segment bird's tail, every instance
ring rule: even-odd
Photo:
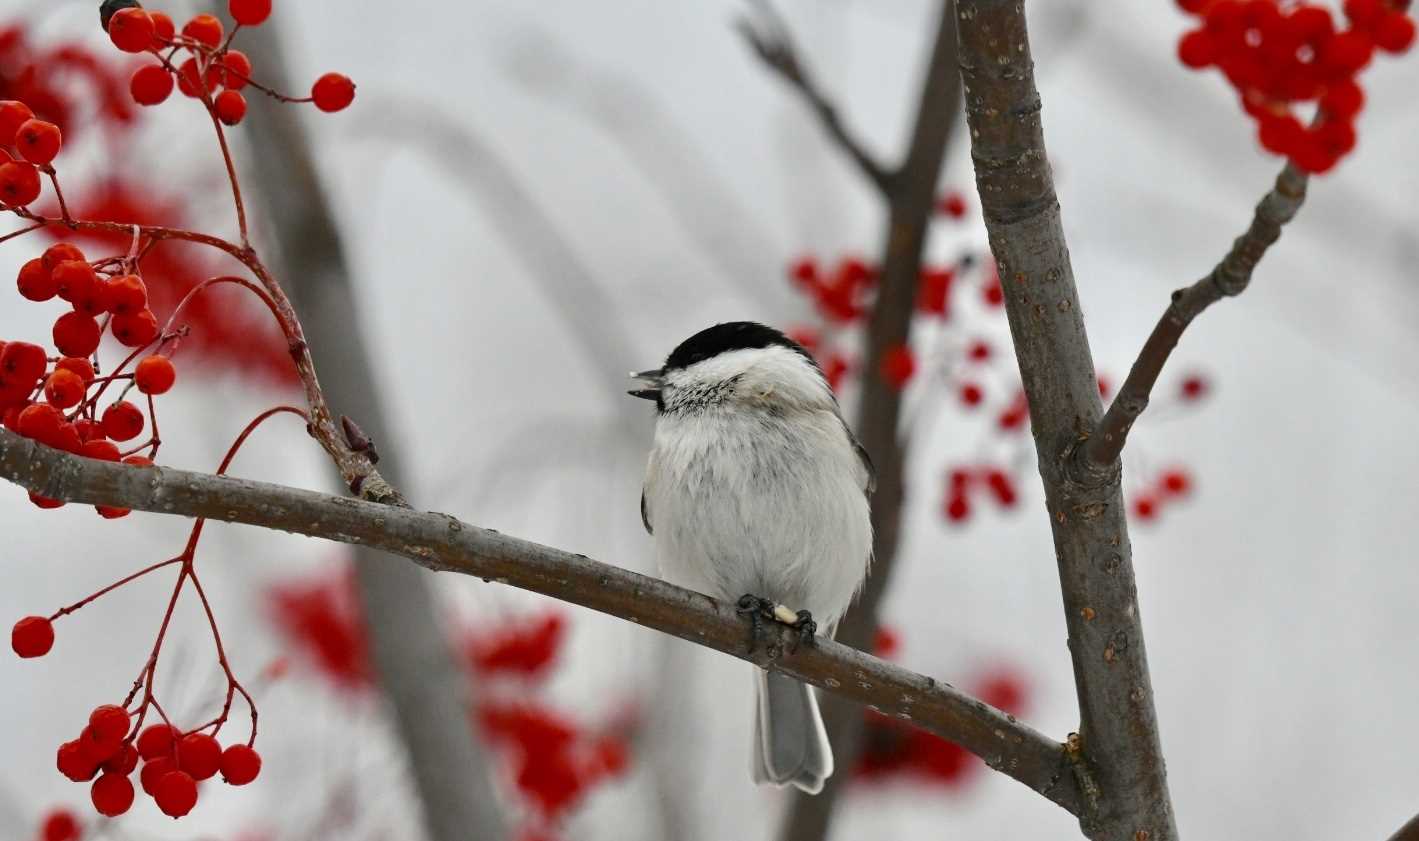
[[[834,769],[834,763],[825,728],[811,687],[783,674],[756,669],[756,709],[752,772],[754,782],[794,786],[809,794],[818,794]]]

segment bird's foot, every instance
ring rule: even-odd
[[[765,621],[771,621],[796,629],[798,634],[792,649],[795,653],[801,645],[815,645],[817,624],[808,610],[795,611],[772,600],[750,594],[746,594],[738,600],[736,607],[737,613],[750,619],[749,653],[755,653],[762,643],[765,629]]]

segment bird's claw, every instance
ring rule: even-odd
[[[805,644],[811,646],[815,644],[817,624],[808,610],[794,611],[769,599],[747,593],[736,602],[736,610],[739,615],[748,617],[750,622],[748,651],[752,654],[757,651],[763,640],[765,620],[771,621],[797,630],[797,637],[791,650],[795,654],[799,647]]]

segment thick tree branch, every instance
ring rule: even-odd
[[[1023,4],[1016,0],[958,0],[957,26],[974,165],[986,224],[1006,295],[1007,314],[1027,398],[1057,556],[1081,717],[1078,766],[1098,789],[1080,823],[1086,835],[1100,841],[1174,841],[1177,836],[1167,784],[1148,667],[1118,471],[1087,487],[1072,480],[1068,468],[1074,449],[1096,428],[1102,413],[1096,377],[1043,138],[1040,98],[1035,83]]]
[[[452,517],[246,480],[161,468],[142,469],[68,455],[0,429],[0,477],[53,499],[246,524],[377,549],[405,557],[428,569],[468,575],[533,591],[628,620],[775,670],[915,723],[962,745],[998,769],[1077,815],[1081,808],[1077,784],[1068,770],[1064,747],[989,705],[938,682],[830,640],[792,650],[795,633],[785,626],[776,642],[747,653],[747,628],[732,606],[647,576],[459,522]]]
[[[1107,476],[1122,450],[1132,425],[1147,406],[1154,384],[1186,328],[1205,309],[1222,298],[1241,294],[1248,286],[1255,268],[1270,246],[1278,240],[1283,226],[1294,218],[1305,199],[1308,176],[1288,164],[1277,177],[1273,187],[1258,205],[1249,229],[1236,240],[1228,253],[1208,275],[1189,287],[1174,292],[1170,304],[1146,341],[1120,390],[1095,432],[1080,450],[1085,478]]]
[[[757,21],[746,17],[737,22],[736,27],[754,52],[769,69],[797,90],[814,111],[824,129],[838,146],[845,152],[868,179],[883,194],[891,193],[895,182],[904,176],[890,171],[878,161],[846,127],[835,104],[821,88],[802,62],[786,25],[768,0],[756,0]]]
[[[905,492],[906,442],[900,436],[902,390],[882,375],[883,360],[892,349],[909,345],[923,252],[933,213],[937,184],[950,137],[960,118],[961,92],[954,27],[954,3],[944,0],[923,80],[911,138],[900,172],[885,197],[888,205],[881,262],[881,280],[865,340],[866,356],[862,373],[862,391],[854,429],[875,463],[878,484],[872,500],[873,568],[857,604],[849,610],[838,630],[837,638],[849,646],[867,650],[873,643],[879,623],[879,609],[896,564]],[[830,777],[817,796],[795,795],[782,836],[783,841],[822,841],[827,838],[837,798],[846,774]],[[844,768],[860,753],[865,721],[856,706],[828,697],[823,710],[832,743]]]

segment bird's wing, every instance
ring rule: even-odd
[[[651,523],[647,506],[645,487],[643,487],[640,503],[641,518],[647,533],[653,536],[653,528]]]
[[[876,488],[876,471],[869,454],[847,425],[846,421],[839,417],[842,422],[844,431],[850,443],[857,455],[861,464],[860,483],[866,496],[871,497]]]

